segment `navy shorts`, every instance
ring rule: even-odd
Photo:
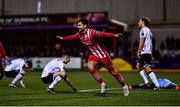
[[[141,65],[141,67],[150,66],[151,66],[152,55],[150,54],[142,54],[139,60],[139,62]]]
[[[42,83],[45,83],[46,84],[54,82],[53,81],[53,74],[50,74],[47,76],[40,79],[44,82]]]
[[[5,76],[10,78],[14,78],[18,75],[19,71],[11,70],[13,71],[3,71],[5,72]]]

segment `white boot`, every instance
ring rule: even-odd
[[[103,83],[101,83],[101,91],[99,92],[104,93],[105,93],[106,89],[106,85],[103,81]]]
[[[129,94],[129,90],[127,85],[126,84],[123,88],[124,96],[128,96]]]

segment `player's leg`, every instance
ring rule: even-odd
[[[102,84],[104,82],[101,77],[97,70],[96,65],[97,67],[98,62],[98,58],[92,55],[90,55],[88,61],[88,68],[94,79],[100,84]]]
[[[124,80],[121,74],[118,72],[117,71],[114,67],[110,58],[108,54],[107,57],[102,59],[101,58],[101,62],[104,66],[111,74],[111,76],[112,74],[115,78],[120,84],[123,88],[124,96],[128,96],[129,94],[129,90],[127,85],[126,85]]]
[[[154,72],[152,71],[150,66],[145,66],[145,69],[151,79],[155,85],[154,91],[155,90],[159,89],[159,84],[157,80],[157,78]]]
[[[14,87],[13,86],[17,83],[17,81],[22,79],[25,74],[25,71],[22,71],[18,73],[15,77],[10,84],[10,86]],[[13,74],[14,72],[13,76],[14,75],[18,72],[12,71]]]
[[[121,84],[122,87],[125,86],[125,82],[121,74],[118,72],[117,71],[112,63],[112,61],[109,56],[110,55],[106,55],[107,57],[101,59],[101,62],[105,68],[109,71],[109,73],[115,77],[117,81]]]
[[[102,79],[96,68],[97,62],[93,61],[89,61],[88,63],[88,67],[90,72],[95,80],[101,85],[101,93],[105,93],[106,89],[106,85],[104,81]]]
[[[143,79],[145,84],[149,85],[149,82],[144,70],[144,68],[143,70],[140,64],[141,63],[137,63],[136,66],[137,71],[138,70],[140,75]]]
[[[18,72],[12,71],[4,71],[6,77],[11,78],[15,78],[18,74]],[[9,83],[9,86],[16,88],[16,84]]]
[[[0,80],[2,80],[4,75],[3,70],[0,66]]]
[[[126,85],[124,80],[122,76],[119,72],[116,71],[116,69],[111,69],[113,68],[107,70],[116,78],[116,79],[120,84],[122,87],[123,88],[124,96],[128,96],[129,94],[129,90],[127,85]]]
[[[88,61],[88,68],[90,72],[96,81],[100,84],[104,83],[103,82],[102,78],[101,77],[96,68],[97,62],[93,61]]]
[[[133,85],[129,85],[129,90],[136,89],[147,89],[151,87],[147,86],[147,84],[143,83],[141,84]]]
[[[157,80],[157,78],[154,72],[152,71],[151,66],[151,62],[152,58],[151,54],[144,54],[141,56],[143,61],[143,65],[141,66],[143,66],[146,73],[148,73],[149,76],[152,81],[155,85],[155,86],[154,90],[158,90],[159,88],[159,84]]]
[[[146,65],[145,64],[144,69],[147,73],[152,81],[155,85],[154,90],[158,90],[159,88],[159,84],[157,78],[155,74],[152,70],[150,66]]]
[[[13,80],[11,83],[9,83],[9,86],[16,88],[16,82],[18,81],[19,77],[21,78],[21,75],[20,76],[18,75],[19,73],[17,71],[14,70],[13,71],[4,71],[5,72],[5,76],[9,78],[15,78]],[[14,82],[13,81],[14,81]],[[13,83],[12,82],[13,82]]]
[[[159,84],[157,80],[157,78],[154,72],[152,71],[151,66],[151,62],[152,58],[151,54],[142,54],[140,58],[140,63],[142,67],[143,67],[145,71],[149,76],[152,81],[155,85],[155,86],[154,90],[158,90],[159,88]]]
[[[4,74],[4,72],[2,62],[2,58],[0,56],[0,80],[3,78]]]
[[[51,74],[51,77],[48,78],[51,78],[51,82],[52,81],[48,87],[48,92],[53,93],[53,94],[57,92],[54,90],[54,88],[62,79],[61,75],[60,77],[61,73],[59,70],[59,72],[55,72],[52,76]]]
[[[54,80],[53,75],[54,74],[50,74],[45,77],[42,77],[41,79],[43,83],[48,84],[50,84],[48,83],[52,84]],[[47,91],[50,93],[55,94],[57,92],[52,88],[47,87]],[[52,85],[51,87],[53,87]]]
[[[101,93],[104,93],[106,88],[106,84],[105,83],[102,79],[96,68],[98,58],[92,55],[90,55],[88,61],[88,68],[93,77],[101,86]]]

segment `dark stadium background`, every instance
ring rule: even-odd
[[[31,60],[34,58],[38,59],[58,57],[63,51],[70,51],[72,56],[73,57],[82,59],[81,62],[81,67],[75,70],[70,69],[70,74],[75,85],[79,86],[79,89],[85,89],[98,88],[88,72],[87,67],[87,51],[80,41],[76,40],[70,41],[63,41],[57,40],[56,35],[67,35],[76,33],[78,31],[75,27],[76,21],[81,18],[87,18],[90,22],[90,27],[94,28],[101,31],[105,31],[115,33],[121,33],[125,36],[123,37],[113,39],[105,37],[103,38],[97,38],[103,47],[107,49],[113,59],[121,58],[132,65],[132,70],[128,71],[128,73],[124,72],[122,74],[125,78],[128,84],[134,84],[142,82],[135,68],[136,60],[136,53],[138,44],[139,30],[140,30],[137,25],[138,18],[145,15],[151,19],[151,23],[150,27],[154,35],[153,42],[153,54],[155,58],[152,62],[153,70],[157,72],[157,77],[166,77],[178,84],[180,83],[179,75],[180,71],[180,0],[0,0],[0,39],[6,51],[7,55],[13,58],[22,57]],[[107,96],[100,97],[94,93],[81,93],[76,95],[63,90],[67,90],[66,86],[63,83],[59,85],[58,89],[61,90],[55,98],[57,98],[54,102],[52,96],[47,94],[44,90],[45,86],[41,84],[41,81],[36,81],[39,77],[41,69],[34,69],[28,74],[27,72],[27,79],[26,81],[29,85],[28,89],[16,89],[14,90],[6,86],[10,80],[6,78],[0,82],[0,105],[70,105],[70,104],[79,106],[92,105],[137,105],[145,106],[150,105],[180,105],[178,98],[179,96],[179,91],[165,90],[160,90],[159,94],[152,92],[149,90],[136,90],[131,92],[129,98],[125,98],[118,94],[119,100],[116,95],[121,92],[117,91],[113,91],[106,95]],[[118,86],[115,81],[108,79],[112,77],[108,77],[103,71],[102,75],[109,81],[110,87]],[[42,62],[37,60],[37,65],[41,68],[43,67],[38,64]],[[29,99],[21,102],[22,97]],[[34,97],[37,93],[43,95]],[[92,87],[88,85],[85,82],[91,83]],[[72,100],[69,95],[76,99],[77,100]],[[87,77],[82,81],[81,77]],[[95,102],[99,100],[105,103]],[[34,100],[30,104],[28,100]],[[63,101],[58,102],[58,98]],[[149,102],[145,102],[147,98]],[[81,99],[77,101],[78,97]],[[64,101],[63,99],[69,99]],[[47,100],[51,103],[46,102]]]

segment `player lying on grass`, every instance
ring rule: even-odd
[[[160,78],[158,79],[159,87],[162,89],[172,89],[179,90],[179,86],[168,79],[164,78]],[[129,88],[130,90],[138,88],[148,89],[152,89],[156,86],[155,85],[154,83],[150,84],[149,85],[145,83],[140,83],[142,84],[133,85],[129,85]]]
[[[64,64],[66,64],[70,61],[70,57],[68,53],[63,53],[61,57],[60,58],[56,58],[50,61],[45,67],[42,73],[41,78],[43,82],[43,83],[47,84],[51,83],[50,84],[47,89],[47,91],[53,94],[57,93],[56,92],[54,89],[55,85],[63,79],[73,90],[74,92],[78,91],[76,89],[71,83],[64,69],[62,68],[64,68]]]
[[[18,87],[16,85],[17,81],[20,81],[20,85],[23,87],[26,87],[23,82],[23,78],[27,70],[31,70],[30,69],[32,66],[32,62],[28,61],[23,60],[25,59],[19,58],[17,59],[15,59],[11,61],[9,65],[6,65],[4,72],[5,72],[5,76],[10,78],[14,78],[10,84],[9,85],[10,87],[14,87],[14,88]]]

